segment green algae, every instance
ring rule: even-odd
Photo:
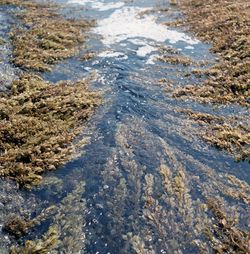
[[[81,56],[80,55],[80,60],[83,61],[88,61],[92,59],[96,56],[96,53],[94,52],[86,52],[86,53]]]
[[[246,128],[240,124],[236,125],[237,126],[232,126],[225,123],[226,124],[220,125],[215,125],[211,127],[203,137],[205,141],[216,146],[217,147],[226,150],[231,153],[234,154],[236,160],[243,160],[250,161],[250,132],[249,128]]]
[[[100,94],[87,89],[87,80],[77,81],[73,83],[61,81],[55,85],[51,85],[35,74],[24,72],[18,80],[12,82],[11,88],[7,93],[3,93],[0,102],[0,159],[1,163],[0,170],[0,176],[9,178],[16,181],[20,186],[29,188],[40,183],[42,179],[41,173],[57,168],[69,159],[74,149],[72,142],[76,136],[82,123],[88,119],[96,106],[100,103]],[[69,20],[59,15],[57,6],[49,3],[40,3],[33,1],[6,0],[1,2],[2,6],[7,4],[21,7],[15,13],[21,25],[11,30],[10,35],[13,51],[13,62],[17,66],[34,71],[50,71],[52,65],[66,58],[73,56],[79,49],[80,45],[83,45],[86,33],[93,24],[93,21],[81,20]]]
[[[31,221],[27,220],[28,219],[21,218],[15,215],[15,216],[10,217],[4,225],[3,230],[7,232],[12,235],[13,235],[17,238],[19,238],[27,233],[31,225]]]
[[[171,5],[175,6],[179,4],[179,1],[177,0],[170,0],[169,4],[170,2],[170,6]]]
[[[242,0],[232,1],[219,0],[221,1],[210,0],[205,2],[201,0],[194,0],[190,1],[182,0],[177,5],[182,10],[185,15],[184,19],[173,21],[177,24],[168,24],[166,25],[186,26],[198,37],[202,40],[212,44],[212,50],[218,57],[218,62],[207,69],[194,69],[191,74],[204,79],[203,83],[200,86],[189,84],[183,87],[171,88],[167,87],[166,91],[172,93],[173,98],[178,99],[190,99],[202,103],[223,104],[236,103],[249,108],[250,94],[249,41],[250,35],[249,24],[250,18],[249,3]],[[199,128],[199,135],[208,143],[233,155],[237,161],[244,160],[249,161],[250,152],[249,127],[249,116],[242,122],[236,119],[232,121],[229,119],[223,118],[219,119],[213,116],[197,112],[190,114],[190,111],[188,114],[190,118],[200,124],[203,128]]]
[[[42,222],[53,216],[57,213],[58,207],[54,206],[51,206],[47,208],[42,210],[39,215],[33,218],[28,218],[28,215],[23,213],[20,215],[13,214],[7,217],[5,222],[3,226],[3,230],[17,239],[18,239],[29,234],[33,228],[34,229],[37,226],[41,225]]]
[[[219,198],[220,202],[218,200],[210,198],[206,198],[202,204],[201,200],[194,200],[191,195],[191,193],[186,191],[191,187],[191,185],[188,180],[197,181],[197,186],[202,186],[202,193],[204,196],[211,195],[216,188],[220,194],[223,193],[235,199],[238,199],[237,192],[247,196],[246,203],[248,205],[247,198],[249,201],[249,185],[239,182],[234,176],[228,176],[236,185],[238,189],[230,189],[230,187],[221,180],[214,174],[206,169],[206,167],[201,165],[202,169],[201,170],[206,174],[208,183],[201,182],[198,184],[199,180],[196,176],[188,175],[184,168],[171,150],[166,146],[166,152],[173,164],[170,169],[165,163],[160,167],[160,171],[163,177],[163,181],[167,196],[168,203],[172,206],[172,211],[167,216],[169,225],[172,225],[169,220],[175,211],[181,215],[181,218],[176,227],[180,229],[182,220],[186,226],[182,233],[186,232],[186,228],[191,227],[192,234],[186,236],[194,239],[190,241],[199,248],[201,252],[209,253],[209,249],[212,249],[218,253],[232,253],[229,251],[236,251],[240,253],[248,253],[249,249],[248,245],[250,236],[249,232],[238,229],[239,217],[235,215],[237,210],[236,207],[232,207],[231,212],[223,211],[227,209],[230,210],[228,205],[223,198]],[[216,223],[208,214],[209,211],[212,211],[217,221]],[[208,243],[202,240],[204,236],[207,236]],[[183,161],[187,161],[186,157],[181,157]],[[230,224],[230,216],[232,219],[233,224]],[[172,230],[176,229],[174,225],[171,229]],[[178,230],[176,234],[181,233]],[[182,192],[184,195],[179,196]],[[166,216],[163,212],[162,216]],[[176,198],[171,197],[176,196]],[[164,221],[165,219],[160,220]]]
[[[119,252],[130,253],[168,253],[185,253],[187,249],[191,249],[194,253],[215,253],[218,247],[224,244],[222,240],[226,235],[219,237],[215,229],[220,224],[213,215],[207,196],[213,197],[218,196],[221,200],[220,209],[224,211],[228,218],[233,218],[235,222],[234,226],[237,230],[244,231],[244,242],[249,236],[249,232],[243,230],[242,224],[248,218],[247,206],[249,205],[250,189],[247,183],[230,174],[219,173],[217,168],[213,169],[189,155],[179,147],[174,146],[172,140],[165,140],[151,133],[146,122],[138,118],[132,120],[128,117],[125,121],[119,124],[115,137],[116,145],[106,163],[102,175],[102,185],[107,187],[100,188],[99,194],[106,202],[106,208],[110,218],[106,226],[110,231],[109,244],[113,244],[117,236],[121,237],[125,244]],[[221,120],[220,117],[205,115],[193,116],[206,124]],[[145,159],[149,156],[149,165],[142,163],[137,156],[141,151],[145,151]],[[227,243],[229,249],[234,248],[234,242],[228,238]],[[134,208],[128,211],[125,205],[129,203]],[[183,125],[190,131],[187,118]],[[176,127],[174,126],[173,131],[176,135]],[[176,117],[180,122],[183,120]],[[173,125],[172,120],[169,126]],[[154,168],[154,164],[159,165]],[[181,137],[182,133],[178,133]]]
[[[188,1],[182,0],[178,5],[186,15],[186,20],[178,20],[173,22],[177,24],[166,24],[175,26],[188,25],[196,34],[201,39],[212,43],[213,47],[212,49],[219,57],[219,62],[208,69],[194,69],[191,74],[201,77],[206,78],[201,86],[193,85],[189,85],[179,88],[172,89],[167,88],[166,92],[172,92],[174,98],[179,99],[192,99],[204,103],[214,103],[219,104],[238,103],[249,108],[250,89],[249,48],[249,35],[250,33],[248,24],[250,19],[249,12],[250,5],[242,0],[234,1],[221,1],[210,0],[209,3],[202,1]],[[189,116],[201,125],[206,127],[206,131],[200,130],[201,137],[207,142],[234,155],[236,160],[245,160],[249,161],[249,148],[250,144],[249,135],[249,129],[247,124],[238,123],[236,119],[233,124],[225,119],[219,119],[214,116],[196,112],[192,115],[189,111]]]
[[[156,252],[153,250],[146,247],[148,246],[145,246],[145,243],[142,238],[138,235],[132,235],[132,233],[128,233],[128,235],[125,239],[129,241],[131,244],[136,254],[153,254]]]
[[[39,184],[42,179],[41,173],[57,168],[69,159],[73,149],[72,141],[76,136],[82,123],[88,119],[93,112],[95,107],[100,104],[100,94],[96,92],[91,92],[86,85],[87,81],[79,81],[74,83],[66,82],[59,82],[53,86],[36,75],[32,74],[25,74],[17,80],[13,82],[11,90],[9,94],[5,94],[0,100],[0,134],[1,138],[0,147],[1,152],[0,157],[1,164],[0,171],[0,175],[14,180],[21,186],[29,187]]]
[[[44,173],[55,169],[72,159],[77,149],[89,142],[85,139],[75,140],[76,136],[85,129],[86,122],[94,112],[95,108],[101,103],[101,94],[95,91],[91,91],[88,86],[91,78],[72,82],[68,81],[61,81],[55,84],[45,81],[38,75],[34,74],[34,71],[49,71],[54,64],[78,53],[84,45],[86,33],[94,23],[94,21],[65,19],[59,15],[57,5],[46,3],[38,3],[34,1],[21,1],[0,1],[4,4],[19,6],[14,13],[20,23],[10,31],[10,37],[13,48],[13,63],[24,70],[18,79],[12,82],[10,89],[6,93],[1,93],[0,104],[0,176],[15,181],[18,187],[31,188],[42,183]],[[23,254],[34,253],[78,253],[84,246],[85,233],[81,230],[84,223],[82,213],[86,204],[80,199],[85,185],[77,182],[78,188],[63,199],[61,204],[57,206],[51,206],[41,211],[35,218],[31,218],[31,213],[29,209],[22,211],[16,215],[6,216],[3,227],[4,231],[11,235],[16,239],[21,238],[17,245],[13,245],[10,249],[10,253],[19,253]],[[45,221],[49,220],[53,217],[53,221],[44,236],[34,239],[26,240],[23,245],[18,246],[23,238],[29,239],[29,234]],[[62,182],[57,178],[46,179],[43,183],[53,190],[53,194],[61,197]]]

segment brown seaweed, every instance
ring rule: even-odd
[[[12,83],[11,92],[0,98],[0,135],[1,139],[0,144],[0,162],[1,160],[0,175],[3,177],[7,177],[18,182],[20,186],[30,187],[31,185],[38,184],[42,179],[41,174],[46,171],[54,169],[69,159],[73,149],[72,142],[78,132],[78,127],[91,116],[95,107],[100,103],[100,94],[96,92],[92,92],[88,89],[86,81],[79,81],[71,84],[70,82],[60,82],[52,86],[43,80],[38,76],[31,74],[25,74],[17,80]]]
[[[249,232],[244,231],[240,229],[236,226],[235,218],[230,218],[223,210],[223,203],[219,199],[215,198],[208,198],[207,201],[208,207],[212,212],[215,218],[215,222],[209,232],[207,230],[207,235],[209,238],[216,253],[235,253],[244,254],[250,252],[250,245],[249,247],[250,240],[250,236]],[[211,235],[211,231],[214,235],[216,235],[219,240],[218,242],[216,238]]]
[[[159,60],[165,63],[168,63],[176,65],[180,64],[186,66],[190,65],[192,64],[192,60],[187,57],[179,55],[173,55],[175,56],[168,55],[164,55],[159,57],[158,56],[158,60]]]
[[[188,25],[195,34],[201,39],[212,43],[213,47],[212,50],[219,55],[219,63],[214,66],[207,72],[209,76],[202,86],[197,87],[192,85],[177,90],[174,94],[175,97],[189,97],[204,102],[223,103],[232,103],[236,102],[245,106],[249,107],[250,91],[250,62],[249,58],[250,54],[249,48],[250,40],[250,31],[249,27],[250,17],[250,5],[248,1],[240,0],[235,1],[215,0],[204,1],[200,0],[182,0],[179,5],[185,14],[187,19],[181,23]]]
[[[36,241],[28,240],[26,241],[24,247],[17,247],[15,246],[11,247],[10,252],[12,254],[43,254],[52,253],[56,253],[58,252],[54,252],[58,244],[59,240],[58,241],[59,236],[58,227],[56,226],[51,226],[48,231],[43,237],[42,239],[34,240]]]
[[[23,7],[23,10],[15,14],[21,22],[21,26],[12,29],[10,33],[10,37],[12,41],[13,49],[13,61],[15,65],[24,69],[39,71],[50,71],[52,65],[64,59],[71,57],[77,53],[83,45],[86,37],[86,33],[93,25],[95,21],[67,19],[58,14],[56,5],[49,4],[37,3],[34,1],[12,1],[10,0],[1,2],[1,4],[11,4]]]
[[[249,125],[247,119],[243,122],[240,122],[236,119],[222,117],[190,110],[180,110],[189,116],[193,120],[203,127],[200,130],[200,136],[207,142],[221,149],[225,150],[234,155],[236,160],[243,160],[250,161],[250,130],[248,126]]]

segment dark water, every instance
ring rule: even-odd
[[[204,229],[210,227],[214,222],[211,214],[206,208],[206,197],[216,197],[221,203],[228,216],[239,217],[238,224],[244,229],[249,228],[248,207],[241,199],[235,198],[234,194],[249,191],[249,164],[245,162],[236,163],[231,156],[204,143],[197,134],[198,127],[179,111],[188,108],[202,112],[225,116],[241,115],[243,117],[250,113],[245,109],[234,105],[218,107],[173,99],[158,82],[161,78],[171,81],[175,87],[190,84],[200,84],[202,79],[188,74],[204,60],[206,64],[201,68],[206,68],[217,60],[209,51],[209,46],[200,42],[192,44],[192,34],[186,39],[180,29],[176,35],[180,39],[173,42],[174,35],[170,33],[169,37],[164,38],[165,31],[159,23],[172,20],[180,15],[178,11],[145,13],[145,17],[139,15],[143,8],[163,8],[169,4],[159,1],[109,2],[88,1],[85,5],[68,4],[64,1],[58,1],[62,6],[62,14],[74,18],[87,17],[97,19],[98,24],[89,37],[85,51],[95,51],[98,55],[89,61],[80,61],[78,56],[56,66],[52,73],[44,73],[44,78],[54,82],[66,79],[76,79],[93,75],[92,88],[103,91],[105,104],[100,107],[83,132],[81,138],[88,138],[89,142],[80,153],[78,157],[56,171],[46,174],[44,185],[29,193],[21,193],[12,188],[10,183],[3,182],[2,193],[7,196],[12,195],[14,200],[0,210],[3,216],[9,211],[15,213],[22,208],[30,213],[30,217],[34,218],[48,207],[55,206],[56,212],[31,231],[21,242],[27,239],[40,239],[52,224],[59,228],[61,241],[55,253],[199,253],[202,245],[208,254],[212,249],[204,233]],[[181,55],[190,57],[193,61],[192,66],[175,65],[160,62],[157,58],[161,48],[167,46],[177,49]],[[2,232],[2,253],[6,253],[9,245],[16,241]],[[143,18],[148,28],[139,25]],[[112,25],[112,22],[120,26],[117,32]],[[237,177],[239,181],[230,181],[231,175]]]

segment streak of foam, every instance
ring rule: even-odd
[[[151,55],[148,59],[146,63],[146,64],[150,65],[154,65],[157,58],[158,57],[160,56],[158,55],[154,54],[156,55]]]
[[[98,56],[102,58],[112,58],[121,59],[125,59],[129,58],[123,53],[121,52],[117,52],[106,50],[108,51],[105,51],[101,52]]]
[[[137,55],[143,57],[144,57],[154,51],[157,51],[157,48],[154,47],[149,45],[147,45],[140,47],[137,51]]]

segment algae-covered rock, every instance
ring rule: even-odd
[[[89,90],[85,81],[79,81],[72,84],[69,82],[60,82],[54,85],[47,83],[38,76],[31,74],[25,74],[19,79],[13,82],[11,90],[9,94],[4,94],[0,99],[0,160],[1,164],[0,169],[0,175],[15,180],[22,186],[31,187],[29,186],[39,184],[42,178],[41,174],[46,171],[54,169],[68,160],[73,149],[72,142],[78,132],[78,127],[91,116],[96,106],[100,104],[100,94]]]
[[[180,64],[186,66],[187,66],[192,64],[192,60],[190,58],[183,56],[177,55],[179,56],[164,55],[159,57],[158,56],[158,60],[162,61],[162,62],[171,64],[175,65],[179,65]]]

